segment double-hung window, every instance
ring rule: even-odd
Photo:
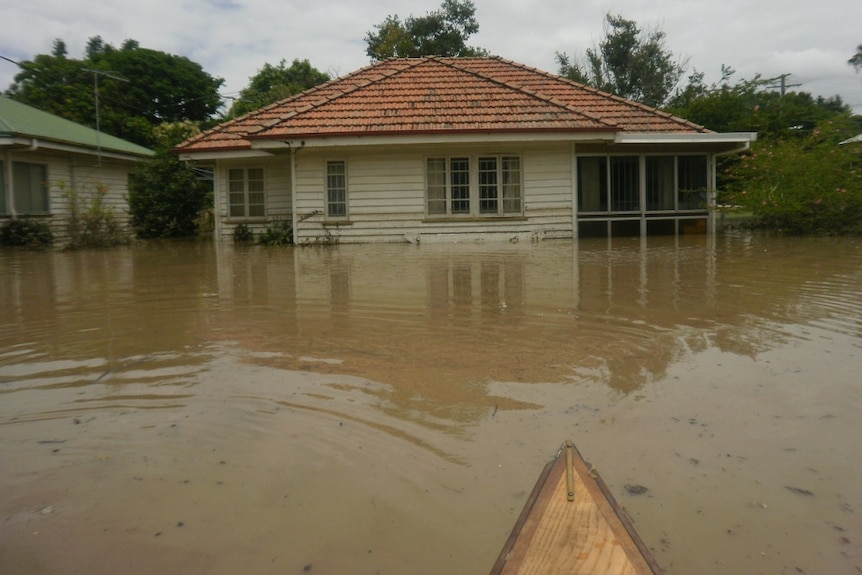
[[[264,172],[263,168],[237,168],[228,170],[229,204],[229,217],[236,218],[250,217],[265,217],[265,195]]]
[[[519,156],[495,156],[480,156],[475,163],[475,178],[473,174],[473,166],[470,157],[433,157],[426,160],[426,210],[430,217],[463,216],[492,216],[521,215],[523,203],[521,161]]]
[[[0,162],[0,215],[4,215],[8,214],[8,209],[6,203],[6,188],[5,165],[3,162]]]
[[[39,164],[20,162],[12,162],[12,179],[13,199],[15,210],[18,214],[46,214],[50,212],[48,195],[47,166],[43,164]]]
[[[348,216],[347,207],[347,169],[346,162],[342,160],[326,162],[326,218],[345,218]]]

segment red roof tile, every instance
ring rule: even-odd
[[[542,71],[499,58],[455,58],[426,57],[383,61],[216,127],[180,145],[177,150],[182,152],[249,149],[253,140],[311,138],[318,136],[393,135],[506,132],[589,132],[696,133],[709,132],[704,128],[649,107],[617,97]]]

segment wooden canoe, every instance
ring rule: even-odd
[[[657,575],[663,573],[656,563],[649,550],[635,531],[633,525],[595,470],[585,462],[572,442],[566,442],[543,470],[492,570],[491,575]]]

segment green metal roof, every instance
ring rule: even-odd
[[[148,157],[154,154],[152,150],[125,140],[109,135],[18,102],[0,95],[0,138],[16,137],[31,138],[85,148],[93,154],[98,150],[136,156]]]

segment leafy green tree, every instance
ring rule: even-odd
[[[850,145],[839,145],[840,141],[855,133],[858,128],[849,114],[842,114],[821,123],[813,130],[800,137],[774,138],[756,142],[751,152],[736,163],[729,173],[731,183],[718,199],[720,203],[754,216],[756,226],[788,234],[862,234],[862,167],[859,150]]]
[[[571,58],[567,53],[556,52],[559,74],[575,81],[587,84],[604,91],[654,107],[661,107],[669,98],[685,72],[686,64],[677,60],[665,44],[665,33],[657,28],[643,32],[636,22],[608,13],[605,18],[604,38],[598,45],[587,49],[584,59]]]
[[[155,144],[153,128],[164,121],[206,121],[216,113],[222,103],[218,91],[224,81],[208,74],[197,64],[186,58],[140,47],[137,41],[127,39],[119,50],[95,36],[88,41],[83,60],[69,59],[63,40],[56,40],[51,55],[37,55],[32,61],[22,63],[22,69],[7,92],[9,97],[43,110],[91,127],[96,127],[105,132],[147,146]]]
[[[848,60],[848,64],[852,65],[855,69],[858,72],[862,71],[862,43],[857,48],[857,52]]]
[[[775,88],[775,79],[765,79],[759,76],[732,83],[732,77],[736,72],[731,68],[723,65],[721,81],[708,86],[703,81],[703,73],[695,72],[690,75],[686,87],[676,93],[665,108],[669,112],[718,132],[756,131],[761,139],[795,135],[812,130],[816,125],[837,115],[849,114],[850,110],[837,95],[830,98],[817,97],[805,92],[787,92],[783,94]]]
[[[485,56],[489,53],[483,49],[468,46],[467,42],[470,36],[478,32],[479,24],[475,17],[475,6],[471,0],[443,0],[439,10],[428,13],[424,16],[416,17],[411,15],[402,21],[397,15],[388,15],[381,24],[375,25],[376,31],[371,31],[366,34],[367,54],[373,61],[381,61],[389,58],[431,56],[430,55],[453,57]]]
[[[237,117],[306,90],[331,79],[329,75],[314,68],[307,59],[303,60],[295,59],[288,68],[284,59],[276,66],[266,63],[250,80],[249,84],[240,92],[240,96],[231,107],[227,115],[228,118]]]
[[[197,222],[200,212],[211,205],[212,199],[208,187],[175,155],[166,149],[158,152],[152,160],[138,167],[137,171],[131,175],[129,185],[129,208],[131,216],[131,224],[137,235],[142,238],[166,238],[187,237],[195,235],[197,231]]]

